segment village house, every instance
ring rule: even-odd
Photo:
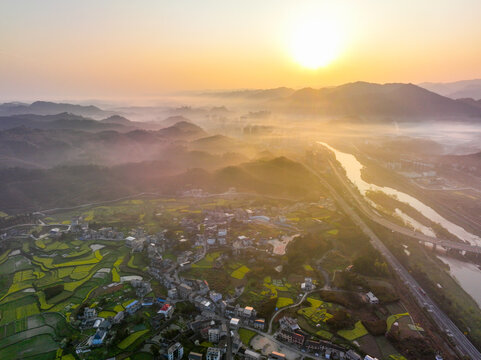
[[[166,303],[158,310],[157,314],[162,315],[163,315],[165,319],[170,319],[172,316],[174,312],[174,306]]]
[[[294,332],[286,330],[282,329],[284,330],[281,330],[278,336],[279,339],[286,342],[300,346],[302,346],[303,345],[305,340],[305,336],[299,333]]]
[[[372,292],[368,292],[367,294],[366,292],[366,296],[367,298],[369,303],[372,304],[379,304],[379,300]]]
[[[168,360],[178,360],[182,359],[183,355],[183,346],[178,342],[176,342],[176,343],[170,346],[167,351],[167,356]]]
[[[137,300],[135,300],[129,304],[125,307],[125,311],[130,315],[131,315],[138,311],[142,306],[141,302]]]
[[[209,347],[207,350],[206,356],[206,360],[220,360],[222,357],[222,351],[218,348],[213,347]]]
[[[181,283],[178,288],[178,292],[181,298],[184,299],[188,299],[190,295],[193,292],[192,287],[184,283]]]
[[[209,342],[214,343],[218,343],[220,340],[220,330],[217,328],[210,328],[208,331],[208,336]]]

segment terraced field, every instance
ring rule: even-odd
[[[129,250],[117,244],[106,243],[102,248],[94,251],[89,247],[93,242],[76,240],[62,241],[55,239],[44,238],[35,241],[27,240],[11,256],[12,250],[0,254],[0,275],[3,286],[0,290],[0,359],[68,359],[69,354],[58,354],[59,341],[74,330],[68,324],[72,311],[83,303],[88,302],[95,290],[112,282],[118,282],[121,275],[129,275],[122,271],[120,266]],[[46,294],[53,293],[48,289],[59,285],[64,286],[48,298]],[[105,318],[115,316],[116,312],[104,311]]]
[[[0,359],[55,359],[57,349],[59,346],[57,341],[71,332],[68,327],[65,320],[60,314],[39,314],[13,321],[0,327]]]

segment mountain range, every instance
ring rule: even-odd
[[[62,113],[51,115],[25,114],[4,116],[0,116],[0,129],[9,129],[21,126],[37,129],[64,129],[90,131],[97,132],[95,131],[114,130],[124,132],[131,131],[135,129],[159,129],[165,126],[161,124],[155,123],[130,121],[124,117],[117,115],[113,115],[104,119],[96,120],[82,116],[77,114],[64,112]]]
[[[265,118],[276,113],[292,115],[324,117],[350,119],[354,121],[409,121],[436,120],[477,121],[481,120],[481,92],[478,98],[465,89],[481,89],[481,79],[449,84],[437,84],[423,83],[423,87],[412,84],[396,83],[382,84],[359,82],[317,89],[310,88],[294,89],[288,88],[262,89],[201,93],[200,97],[216,98],[225,103],[252,104],[255,111],[243,117],[246,121],[251,121],[260,115]],[[86,106],[38,101],[31,104],[13,103],[0,104],[0,129],[20,125],[42,128],[62,128],[69,127],[83,130],[114,129],[120,131],[123,125],[126,132],[134,128],[153,129],[172,125],[190,116],[196,119],[214,118],[227,118],[235,115],[224,106],[209,108],[198,108],[186,106],[169,109],[170,118],[158,120],[159,109],[146,107],[119,108],[117,113],[103,110],[95,106]],[[134,111],[142,114],[142,119],[148,118],[148,113],[155,122],[133,122],[120,115]],[[94,124],[95,120],[102,120]]]
[[[137,129],[125,132],[113,130],[105,130],[94,132],[72,129],[41,129],[22,126],[0,131],[0,168],[15,166],[37,168],[46,168],[61,165],[77,165],[82,164],[113,165],[130,162],[149,161],[183,156],[183,167],[193,164],[189,160],[187,154],[195,150],[201,150],[197,146],[188,147],[190,142],[208,135],[203,129],[192,123],[183,121],[159,130],[151,130]],[[225,164],[227,162],[212,158],[213,163]],[[202,164],[206,165],[205,161],[200,161],[198,153],[194,158]],[[221,153],[233,151],[229,149]]]
[[[53,115],[61,113],[70,113],[82,116],[96,118],[104,118],[111,115],[115,115],[113,112],[105,111],[95,106],[91,105],[86,106],[66,103],[58,103],[42,101],[37,101],[30,104],[16,102],[0,104],[0,116],[27,114],[48,115]]]
[[[355,82],[338,86],[319,88],[321,89],[305,88],[297,90],[284,88],[267,90],[251,90],[232,92],[226,92],[218,96],[224,99],[251,99],[264,100],[263,107],[274,112],[280,112],[295,115],[326,117],[348,118],[356,121],[387,120],[405,121],[434,120],[460,120],[481,121],[481,109],[477,103],[461,100],[455,100],[435,93],[419,86],[412,84],[397,83],[381,84],[362,82]]]
[[[419,86],[444,96],[449,97],[455,99],[465,98],[469,98],[477,100],[481,100],[481,79],[475,79],[471,80],[467,80],[452,82],[443,83],[439,83],[427,82],[419,84]]]

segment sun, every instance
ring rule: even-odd
[[[316,19],[304,21],[296,26],[292,34],[290,47],[294,60],[302,66],[311,69],[316,69],[327,66],[339,56],[341,49],[341,32],[335,22],[329,19],[322,20]]]

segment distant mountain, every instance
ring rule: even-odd
[[[117,115],[113,115],[107,118],[101,120],[97,120],[70,113],[58,113],[60,114],[49,115],[27,114],[4,116],[0,116],[0,130],[13,128],[21,126],[38,129],[67,129],[99,132],[97,131],[113,130],[125,132],[131,131],[135,129],[147,129],[156,130],[160,129],[163,125],[150,122],[137,122],[131,121],[124,117]]]
[[[207,146],[190,145],[197,144],[195,140],[199,138],[209,139],[206,132],[195,124],[181,122],[169,127],[156,131],[140,129],[124,132],[112,130],[93,132],[69,129],[17,127],[0,131],[0,168],[9,167],[48,168],[61,165],[81,165],[92,164],[109,166],[132,162],[170,160],[177,164],[179,169],[185,169],[198,166],[208,169],[212,169],[245,161],[246,157],[242,154],[243,146],[233,147],[230,142],[224,143],[216,142],[210,146],[211,142],[207,140]],[[109,125],[94,120],[90,120],[103,125]]]
[[[193,148],[201,150],[212,151],[230,149],[230,151],[234,150],[236,146],[240,146],[239,142],[232,138],[222,135],[212,135],[214,136],[203,137],[191,142],[190,145]]]
[[[334,87],[317,89],[307,88],[296,91],[287,97],[271,101],[270,105],[278,110],[296,114],[324,116],[348,117],[374,119],[383,119],[390,118],[400,121],[404,120],[455,119],[470,119],[481,120],[481,110],[475,106],[444,97],[412,84],[395,83],[391,84],[378,84],[362,82],[356,82]]]
[[[313,174],[300,164],[286,158],[277,158],[267,161],[255,161],[235,166],[230,166],[214,171],[208,171],[198,168],[180,172],[174,161],[159,161],[124,164],[112,167],[89,166],[64,166],[51,169],[24,169],[18,168],[0,169],[0,179],[2,183],[0,190],[0,210],[10,213],[39,210],[48,208],[72,206],[89,202],[113,199],[142,192],[157,192],[170,195],[192,188],[201,188],[213,193],[223,192],[232,187],[244,192],[255,192],[263,195],[280,196],[296,199],[303,198],[316,198],[319,194],[318,182]]]
[[[8,103],[0,104],[0,115],[12,115],[27,114],[48,115],[52,115],[60,113],[70,113],[86,117],[99,118],[104,118],[107,116],[113,115],[113,113],[105,111],[93,105],[86,106],[66,103],[58,103],[41,101],[37,101],[29,105],[21,103]]]
[[[113,115],[109,117],[101,120],[101,122],[108,123],[116,124],[129,125],[133,122],[124,117],[119,115]]]
[[[158,133],[160,136],[172,138],[194,139],[206,136],[207,134],[202,128],[190,122],[185,121],[181,121],[169,127],[159,130]]]
[[[472,80],[466,80],[453,82],[443,83],[437,83],[427,82],[419,84],[419,86],[444,96],[449,97],[453,99],[466,98],[472,98],[477,100],[481,99],[481,79],[476,79]]]
[[[69,113],[59,113],[61,114],[49,115],[26,114],[20,115],[0,116],[0,129],[8,129],[21,126],[38,129],[65,129],[91,131],[116,130],[121,131],[128,131],[129,128],[120,123],[114,123],[99,121]],[[130,129],[134,129],[133,125]]]
[[[174,115],[176,116],[171,116],[165,119],[160,122],[162,125],[166,127],[174,125],[179,122],[191,122],[191,121],[183,116],[179,115]]]
[[[475,100],[471,98],[459,98],[461,99],[457,99],[457,101],[465,103],[475,107],[481,108],[481,99],[479,100]]]
[[[285,97],[290,95],[296,91],[290,88],[282,87],[278,88],[270,89],[253,89],[230,91],[226,91],[207,93],[203,93],[202,96],[207,96],[224,98],[233,99],[256,100],[263,101],[271,99],[275,99]]]

